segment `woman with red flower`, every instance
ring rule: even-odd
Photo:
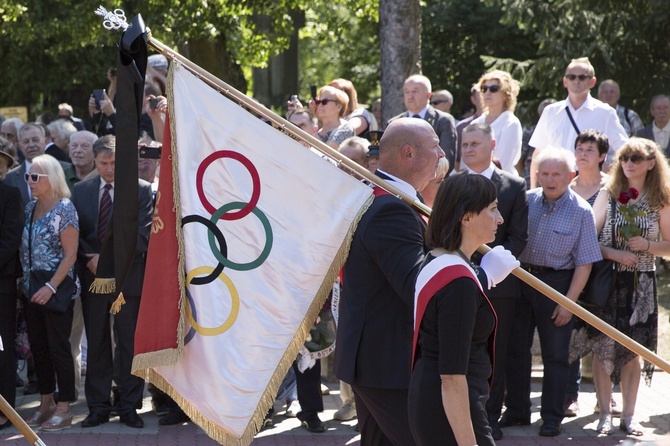
[[[657,343],[658,306],[655,271],[655,257],[661,255],[670,255],[670,168],[664,155],[656,143],[647,139],[632,137],[618,152],[606,187],[596,200],[594,208],[603,257],[615,261],[617,271],[614,289],[606,307],[593,310],[594,314],[650,350],[656,351]],[[582,356],[590,350],[594,352],[593,371],[597,397],[601,415],[597,430],[604,435],[613,433],[611,402],[612,383],[620,383],[623,401],[620,429],[635,437],[643,435],[643,428],[634,417],[635,408],[641,373],[649,385],[654,366],[646,361],[641,365],[637,355],[589,326],[577,334],[581,339],[576,342]],[[614,210],[611,204],[612,199],[616,201]]]

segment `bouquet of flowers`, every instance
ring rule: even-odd
[[[630,200],[638,199],[639,193],[635,188],[629,188],[628,192],[621,192],[618,199],[620,204],[619,211],[626,223],[619,229],[619,233],[627,240],[635,236],[640,236],[642,233],[640,226],[635,220],[638,217],[642,217],[647,215],[646,211],[642,209],[641,210],[637,204],[629,204]],[[634,287],[637,288],[638,284],[637,265],[634,266]]]
[[[619,231],[622,236],[627,240],[635,236],[640,236],[642,232],[637,222],[635,222],[635,218],[645,216],[647,214],[645,210],[639,208],[638,204],[627,204],[632,200],[638,199],[639,193],[635,188],[631,188],[626,192],[621,192],[619,196],[618,200],[621,205],[619,207],[619,211],[626,223],[626,224],[621,227]]]

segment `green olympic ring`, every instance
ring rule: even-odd
[[[258,217],[264,228],[266,235],[266,242],[263,250],[256,260],[246,263],[237,263],[230,260],[223,256],[215,242],[215,238],[212,232],[208,230],[208,239],[210,248],[213,254],[220,263],[226,267],[234,270],[243,271],[248,271],[256,268],[262,264],[268,257],[272,248],[273,241],[273,237],[271,225],[266,215],[255,206],[251,212]],[[231,210],[244,208],[248,204],[243,202],[231,202],[219,208],[212,216],[210,220],[215,224],[225,214]]]

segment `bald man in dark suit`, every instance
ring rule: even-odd
[[[343,270],[343,282],[334,366],[335,376],[353,386],[361,434],[361,445],[413,445],[414,441],[409,428],[407,404],[413,331],[414,283],[424,256],[423,232],[426,224],[416,211],[397,197],[377,190],[374,201],[359,223],[352,242],[348,259]],[[430,125],[423,120],[400,118],[389,124],[380,142],[379,166],[376,174],[413,197],[435,176],[438,160],[445,155],[439,145],[439,139]]]

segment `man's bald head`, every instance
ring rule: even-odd
[[[386,129],[380,141],[379,169],[404,180],[413,186],[418,190],[422,190],[428,182],[434,178],[439,158],[444,157],[444,153],[439,145],[439,139],[431,125],[424,120],[413,118],[400,118],[391,122]]]

